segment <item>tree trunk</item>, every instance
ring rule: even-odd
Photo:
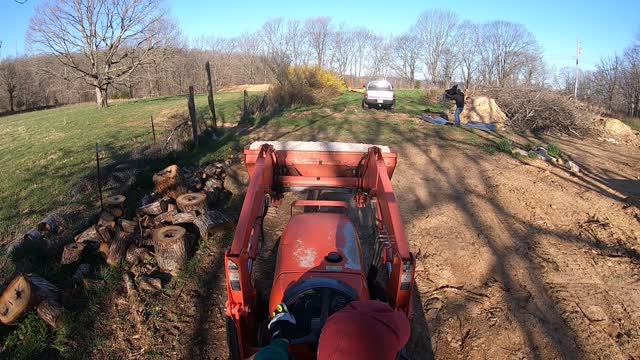
[[[167,271],[174,275],[175,275],[185,267],[187,260],[186,231],[183,227],[177,226],[168,226],[154,230],[153,236],[156,258],[159,266],[163,271]]]
[[[14,93],[13,91],[9,91],[9,96],[10,108],[10,112],[13,113],[15,111],[14,106]]]
[[[100,108],[104,108],[108,106],[107,93],[107,89],[105,86],[104,88],[96,85],[94,85],[95,89],[96,97],[96,105]]]

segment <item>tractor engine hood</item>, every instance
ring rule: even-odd
[[[292,216],[282,236],[280,243],[273,286],[270,299],[270,309],[274,309],[283,300],[285,292],[292,285],[308,279],[324,278],[336,280],[352,288],[361,300],[368,298],[361,247],[355,226],[347,216],[342,214],[317,212],[315,213],[305,213]]]

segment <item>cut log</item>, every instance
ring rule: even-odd
[[[59,326],[63,309],[61,305],[56,301],[46,299],[40,302],[36,308],[37,315],[48,324],[52,327],[55,328]]]
[[[64,246],[61,262],[62,265],[74,263],[80,260],[86,244],[81,243],[77,243],[73,242],[75,243],[70,243]]]
[[[81,233],[77,235],[74,239],[76,243],[80,243],[93,242],[97,243],[101,241],[101,237],[98,234],[97,230],[95,226],[92,226],[87,229]]]
[[[138,221],[143,228],[147,228],[154,227],[155,225],[150,215],[144,215],[140,217]]]
[[[181,212],[188,212],[195,211],[198,215],[206,212],[207,208],[206,204],[207,198],[206,194],[202,193],[187,193],[177,198],[176,201],[178,208]]]
[[[7,287],[0,298],[0,321],[4,324],[13,324],[32,307],[46,300],[59,303],[60,293],[58,288],[43,278],[34,274],[24,274],[16,277]]]
[[[229,219],[221,213],[215,210],[211,210],[201,215],[195,217],[193,224],[199,229],[200,236],[203,240],[207,240],[210,237],[217,232],[227,229],[230,229],[233,225],[230,219]]]
[[[47,233],[51,235],[55,235],[63,231],[64,227],[64,220],[59,215],[53,214],[48,216],[41,220],[37,226],[37,230],[42,233]]]
[[[173,211],[168,211],[161,214],[157,216],[153,219],[154,224],[158,225],[162,223],[172,223],[173,221],[173,217],[178,214],[177,210],[171,210]]]
[[[183,227],[173,225],[156,229],[153,233],[153,241],[155,249],[155,255],[159,266],[163,271],[167,271],[174,275],[175,275],[186,265],[188,253],[185,239],[186,231]]]
[[[129,233],[133,233],[137,231],[138,231],[138,226],[137,222],[129,220],[123,219],[118,219],[118,224],[123,231]]]
[[[110,246],[107,258],[107,263],[113,266],[118,266],[122,264],[125,259],[127,250],[132,241],[132,237],[131,234],[126,232],[119,228],[118,227],[115,234],[112,242]]]
[[[193,223],[195,219],[195,215],[193,213],[189,212],[185,212],[183,213],[179,213],[173,216],[173,224],[182,224]]]
[[[104,255],[105,259],[108,257],[110,248],[111,247],[110,243],[102,242],[101,242],[99,246],[98,252],[102,253]]]
[[[162,196],[169,196],[173,198],[185,193],[186,189],[183,182],[179,167],[176,165],[172,165],[154,174],[152,179],[154,184],[156,193]]]
[[[215,179],[215,178],[206,181],[205,186],[210,188],[217,189],[224,189],[224,184],[222,180],[220,179]]]
[[[141,207],[137,209],[137,212],[138,216],[146,215],[155,216],[157,216],[167,210],[163,209],[160,201],[156,201]]]
[[[139,247],[133,244],[127,249],[126,256],[126,260],[128,264],[135,265],[150,261],[152,257],[148,250],[143,247]]]
[[[111,213],[114,217],[118,218],[123,216],[125,207],[124,206],[126,199],[125,195],[115,195],[107,198],[104,203],[107,212]]]
[[[113,228],[109,225],[99,223],[95,225],[96,232],[101,242],[110,243],[112,240],[115,232]]]
[[[141,275],[138,280],[138,289],[154,292],[160,291],[162,289],[161,280],[157,278],[143,275]]]

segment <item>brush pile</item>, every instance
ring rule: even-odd
[[[587,111],[577,102],[555,92],[539,88],[531,88],[518,87],[512,88],[489,89],[484,91],[484,95],[493,98],[508,119],[511,127],[520,131],[533,131],[554,132],[564,134],[571,134],[583,136],[593,132],[593,124]]]

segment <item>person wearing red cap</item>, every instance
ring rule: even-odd
[[[392,309],[388,304],[373,300],[352,302],[328,318],[320,334],[317,355],[317,360],[363,360],[367,359],[394,360],[409,339],[410,333],[410,326],[409,321],[404,313]],[[288,311],[285,305],[280,304],[269,325],[269,329],[274,331],[274,336],[271,344],[255,355],[254,359],[288,359],[288,330],[295,325],[295,318]]]
[[[409,340],[410,332],[410,326],[409,321],[404,313],[394,310],[385,303],[372,300],[368,301],[355,301],[350,303],[341,310],[329,317],[322,330],[319,341],[317,360],[339,360],[346,359],[355,360],[368,359],[393,360]]]

